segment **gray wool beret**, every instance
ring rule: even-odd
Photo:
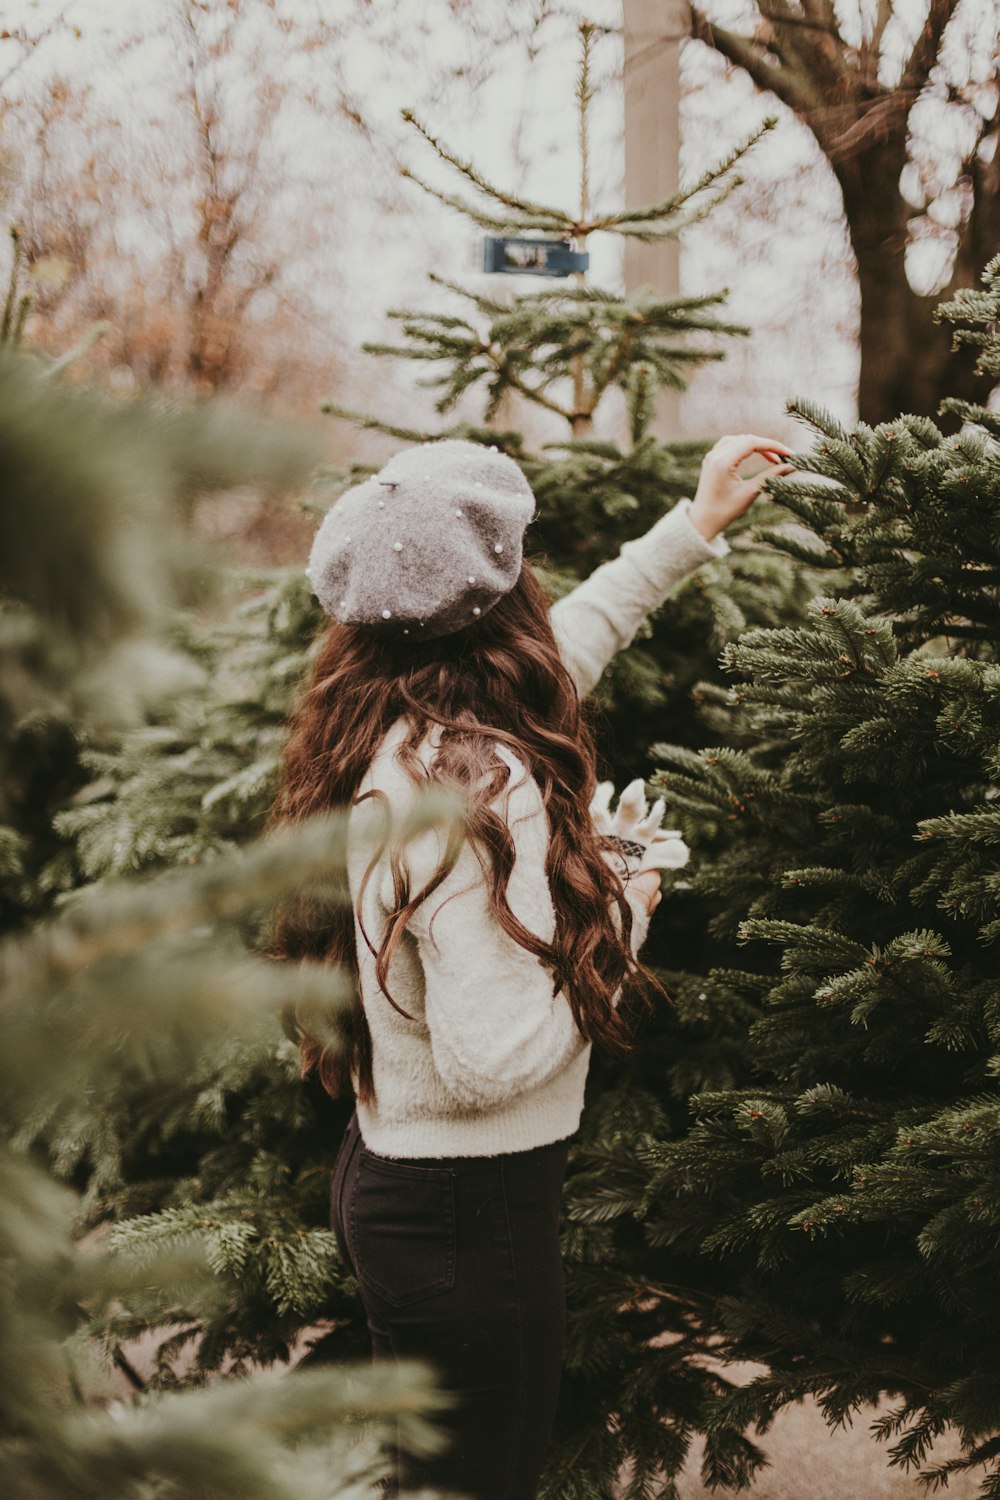
[[[523,533],[536,508],[532,490],[516,462],[496,449],[464,440],[444,439],[406,449],[393,456],[377,474],[346,491],[329,510],[315,535],[306,573],[326,614],[343,623],[370,626],[389,634],[435,638],[475,623],[515,585],[521,570]]]

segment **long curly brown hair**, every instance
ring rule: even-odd
[[[440,638],[417,642],[391,640],[369,629],[329,622],[290,726],[268,829],[356,801],[362,778],[388,729],[403,716],[409,725],[399,756],[414,776],[460,792],[468,810],[459,831],[472,841],[487,880],[491,912],[504,929],[552,970],[554,994],[563,990],[583,1036],[612,1055],[629,1050],[632,1028],[627,1005],[613,1006],[612,998],[627,980],[629,1001],[648,1003],[650,989],[663,988],[631,951],[632,912],[620,878],[601,854],[602,841],[593,828],[588,806],[596,786],[593,709],[582,701],[556,646],[544,591],[527,560],[514,587],[474,625]],[[344,966],[355,980],[352,1003],[338,1022],[342,1040],[321,1039],[298,1027],[304,1074],[315,1068],[325,1088],[336,1097],[353,1092],[363,1101],[374,1097],[371,1037],[358,991],[354,915],[350,904],[325,906],[300,896],[277,909],[272,917],[268,951],[275,957],[321,959]],[[489,804],[506,785],[510,771],[493,746],[502,742],[519,757],[540,788],[551,832],[545,865],[556,917],[553,942],[545,942],[517,921],[505,896],[516,853],[507,823]],[[412,896],[404,879],[396,878],[396,901],[376,953],[376,978],[384,993],[392,954],[414,909],[436,888],[458,856],[453,838],[434,877]],[[440,745],[426,770],[416,749],[434,723],[441,726]]]

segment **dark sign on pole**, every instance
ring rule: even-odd
[[[552,277],[563,277],[588,270],[590,253],[573,251],[570,242],[527,237],[517,238],[485,236],[483,248],[483,271],[491,273],[521,274]]]

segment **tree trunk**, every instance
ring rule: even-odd
[[[959,242],[951,290],[964,286],[981,287],[981,276],[986,265],[1000,250],[1000,106],[997,107],[991,128],[984,132],[983,150],[977,150],[968,164],[968,174],[973,190],[973,202],[966,228]]]
[[[964,346],[952,352],[950,326],[934,323],[933,312],[944,293],[924,297],[914,292],[906,276],[907,220],[911,212],[900,192],[899,179],[905,160],[905,143],[889,141],[837,165],[850,237],[856,259],[861,303],[858,413],[861,420],[873,426],[907,413],[929,416],[950,433],[960,425],[955,417],[938,418],[939,403],[945,395],[983,402],[988,394],[988,383],[974,374],[975,352]]]
[[[948,433],[959,425],[957,417],[938,417],[938,405],[946,395],[985,405],[990,395],[989,380],[974,373],[976,351],[963,344],[953,352],[951,331],[933,321],[936,305],[962,287],[978,288],[984,266],[1000,249],[1000,111],[983,123],[980,138],[960,172],[960,182],[972,192],[971,214],[960,230],[951,280],[944,289],[926,298],[915,293],[906,278],[905,253],[912,210],[901,195],[900,178],[907,161],[911,107],[930,76],[959,0],[932,0],[897,87],[889,90],[879,82],[877,65],[885,27],[894,14],[894,4],[880,0],[877,17],[860,50],[841,36],[832,0],[804,0],[800,8],[761,9],[762,19],[750,37],[714,24],[692,3],[690,34],[748,73],[760,91],[773,93],[810,130],[840,183],[846,221],[856,259],[861,304],[859,418],[872,425],[908,413],[930,416]]]

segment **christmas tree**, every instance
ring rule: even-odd
[[[995,944],[1000,934],[1000,454],[997,410],[948,399],[964,428],[947,439],[926,417],[849,430],[804,401],[788,406],[816,435],[808,463],[816,479],[788,476],[772,487],[809,540],[760,525],[758,543],[829,569],[831,583],[794,627],[749,629],[723,651],[731,687],[704,686],[728,724],[725,746],[697,749],[661,743],[654,784],[694,843],[689,902],[706,938],[698,972],[667,972],[677,999],[676,1024],[650,1044],[616,1097],[645,1090],[652,1103],[594,1141],[590,1173],[571,1184],[571,1216],[612,1250],[624,1278],[641,1271],[645,1326],[614,1320],[623,1339],[671,1327],[678,1298],[713,1339],[717,1358],[755,1361],[767,1369],[743,1388],[719,1394],[697,1417],[714,1439],[705,1461],[710,1480],[751,1473],[761,1454],[752,1440],[784,1405],[812,1395],[832,1425],[885,1398],[891,1404],[871,1425],[893,1465],[917,1471],[933,1488],[958,1470],[983,1467],[982,1494],[1000,1496],[1000,1305],[994,1273],[1000,1227],[1000,986]],[[720,1087],[717,1062],[690,1076],[690,1125],[661,1104],[666,1051],[677,1028],[715,1044],[720,1033],[738,1038],[746,1077]],[[980,374],[1000,375],[1000,256],[972,288],[939,309],[960,342],[978,346]],[[948,1428],[961,1439],[961,1456],[936,1462],[933,1443]]]
[[[302,889],[343,900],[345,820],[335,812],[194,869],[171,870],[153,879],[121,878],[63,894],[43,920],[31,920],[46,889],[32,836],[44,774],[26,775],[28,744],[111,739],[155,708],[176,678],[176,664],[162,637],[165,618],[212,581],[212,562],[191,540],[186,516],[192,494],[249,481],[282,485],[301,480],[316,454],[302,435],[216,407],[166,408],[153,402],[113,404],[60,384],[56,368],[15,352],[13,337],[0,353],[0,441],[6,480],[0,502],[0,790],[3,800],[0,836],[11,920],[0,948],[0,1099],[0,1233],[4,1270],[0,1315],[0,1485],[5,1495],[43,1500],[207,1494],[244,1500],[360,1499],[387,1470],[382,1447],[392,1431],[418,1448],[436,1440],[426,1418],[438,1404],[424,1370],[374,1371],[368,1366],[277,1374],[232,1361],[237,1379],[202,1389],[122,1399],[98,1358],[92,1332],[106,1332],[121,1375],[142,1384],[116,1346],[119,1325],[223,1315],[239,1273],[205,1256],[191,1232],[133,1249],[129,1234],[80,1238],[81,1197],[57,1176],[73,1176],[73,1120],[83,1116],[90,1136],[127,1084],[150,1112],[168,1108],[209,1056],[273,1053],[282,1007],[295,1002],[320,1019],[344,1002],[345,978],[325,965],[277,966],[251,954],[244,938],[272,902]],[[313,1267],[330,1259],[329,1245],[317,1234],[285,1249]],[[31,1147],[39,1138],[71,1144],[62,1161]]]

